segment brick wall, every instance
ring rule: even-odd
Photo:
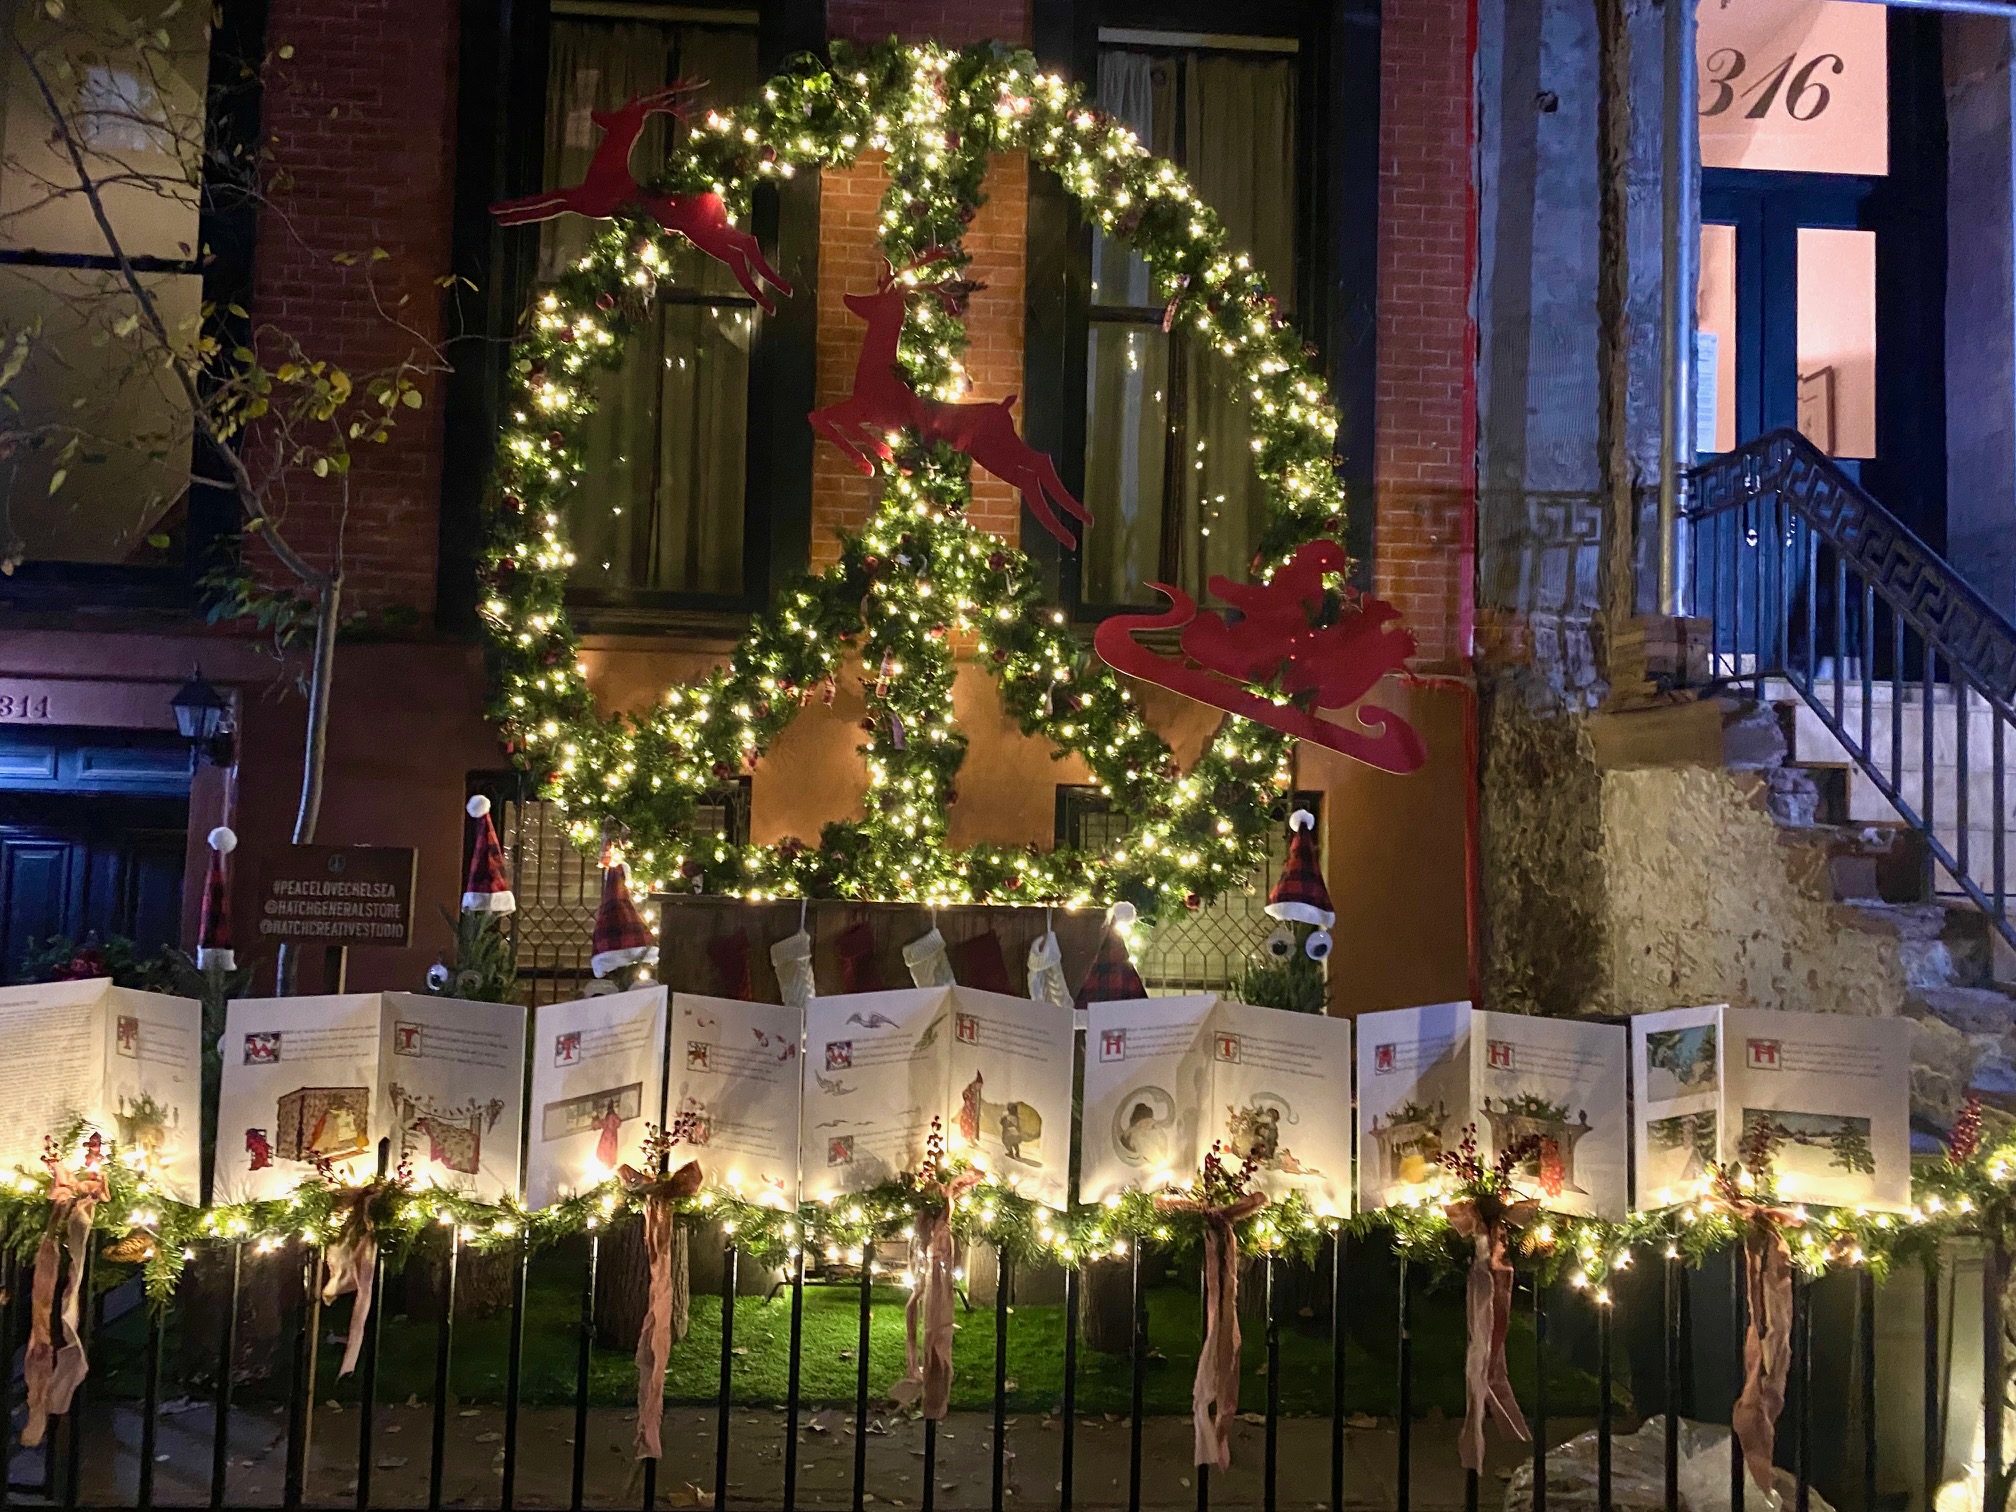
[[[1376,589],[1399,606],[1420,644],[1419,666],[1456,668],[1467,661],[1472,596],[1475,423],[1473,387],[1475,332],[1470,306],[1474,232],[1472,81],[1473,0],[1388,0],[1382,11],[1378,354],[1375,430]]]
[[[829,36],[868,44],[896,36],[908,41],[935,40],[955,47],[990,40],[1026,43],[1029,39],[1029,8],[1027,0],[829,0],[826,8]]]
[[[969,345],[965,360],[974,399],[993,400],[1020,393],[1022,385],[1028,167],[1022,155],[999,155],[993,160],[985,186],[988,200],[967,230],[965,244],[974,259],[967,275],[987,285],[971,299],[966,324]],[[827,172],[822,182],[816,396],[822,407],[849,395],[864,326],[842,303],[843,294],[871,290],[883,266],[877,231],[886,179],[879,154],[869,154],[851,169]],[[814,456],[812,561],[816,570],[838,560],[837,528],[860,528],[873,512],[870,485],[836,447],[821,441]],[[970,518],[978,526],[1014,541],[1019,527],[1020,501],[1001,481],[975,470]]]
[[[387,0],[353,0],[335,7],[312,0],[271,0],[267,34],[276,58],[264,101],[267,142],[289,178],[258,225],[254,301],[257,323],[293,335],[312,356],[338,364],[358,379],[410,359],[437,365],[430,350],[441,334],[441,295],[432,280],[449,267],[458,8]],[[343,556],[353,608],[401,604],[428,613],[435,598],[441,477],[441,384],[428,377],[423,408],[403,411],[391,442],[362,450],[352,468]],[[304,474],[291,480],[283,527],[289,540],[319,564],[329,561],[336,542],[340,494]],[[355,268],[332,263],[338,253],[357,257]],[[374,247],[391,255],[372,264]]]

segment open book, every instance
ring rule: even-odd
[[[1367,1209],[1418,1199],[1454,1182],[1440,1160],[1458,1149],[1468,1128],[1475,1126],[1478,1159],[1488,1166],[1502,1151],[1521,1150],[1512,1173],[1515,1190],[1556,1212],[1621,1219],[1627,1213],[1626,1034],[1621,1024],[1480,1011],[1458,1002],[1361,1015],[1358,1021],[1358,1084],[1361,1202]]]
[[[1700,1189],[1712,1161],[1750,1160],[1744,1145],[1767,1151],[1782,1200],[1830,1205],[1909,1208],[1909,1119],[1910,1023],[1905,1020],[1713,1006],[1641,1014],[1630,1024],[1636,1105],[1634,1121],[1638,1206],[1651,1209],[1686,1200]]]
[[[535,1209],[603,1183],[623,1163],[642,1168],[647,1130],[664,1124],[664,1073],[668,993],[661,985],[538,1007],[532,1041],[530,1133],[525,1204]]]
[[[1235,1162],[1250,1157],[1256,1162],[1255,1186],[1277,1197],[1300,1191],[1318,1213],[1346,1215],[1350,1210],[1351,1131],[1349,1113],[1351,1022],[1345,1019],[1246,1005],[1207,994],[1095,1003],[1089,1011],[1085,1058],[1081,1198],[1092,1202],[1128,1188],[1151,1190],[1188,1183],[1215,1141],[1224,1145]]]
[[[1072,1105],[1073,1024],[1068,1008],[956,985],[815,998],[806,1010],[806,1041],[800,1162],[807,1195],[821,1199],[874,1186],[921,1162],[934,1117],[940,1121],[949,1156],[966,1156],[1037,1201],[1061,1209],[1068,1201]]]
[[[705,1179],[772,1207],[795,1208],[797,1202],[803,1012],[794,1007],[676,993],[671,1000],[669,1111],[674,1122],[687,1119],[687,1144],[674,1150],[672,1160],[699,1159]]]
[[[0,1116],[0,1170],[38,1169],[45,1141],[81,1118],[148,1172],[149,1181],[172,1200],[193,1204],[199,1200],[201,1112],[200,1003],[114,986],[108,978],[0,988]]]
[[[451,1188],[489,1202],[517,1194],[519,1181],[526,1012],[516,1005],[462,1001],[406,992],[234,1000],[227,1010],[214,1184],[218,1201],[281,1197],[311,1175],[318,1158],[331,1162],[347,1180],[362,1181],[375,1174],[378,1142],[390,1139],[390,1165],[409,1164],[417,1187]]]

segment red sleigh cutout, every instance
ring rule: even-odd
[[[846,398],[809,414],[813,428],[841,449],[866,477],[876,472],[871,454],[886,461],[894,455],[887,437],[905,428],[914,429],[926,443],[943,442],[1020,492],[1037,522],[1067,548],[1078,544],[1050,507],[1052,502],[1080,523],[1090,523],[1091,515],[1063,484],[1050,457],[1030,446],[1017,432],[1012,412],[1015,396],[999,401],[950,402],[921,397],[901,378],[896,355],[910,295],[919,291],[932,295],[952,310],[956,299],[946,287],[908,283],[893,266],[880,275],[876,293],[843,295],[844,305],[869,324],[856,364],[852,393]],[[926,253],[913,268],[943,259],[946,252]]]
[[[1148,584],[1172,601],[1166,612],[1108,617],[1097,628],[1094,644],[1100,656],[1116,670],[1297,737],[1318,743],[1379,769],[1403,775],[1422,767],[1427,754],[1419,733],[1392,711],[1373,707],[1356,710],[1351,724],[1319,719],[1318,709],[1344,710],[1359,704],[1388,673],[1400,672],[1416,648],[1412,633],[1388,626],[1400,612],[1384,601],[1358,595],[1337,622],[1319,627],[1315,620],[1324,603],[1323,575],[1342,572],[1348,564],[1341,547],[1321,539],[1301,547],[1268,584],[1240,584],[1215,575],[1209,590],[1235,607],[1236,617],[1199,609],[1184,590],[1159,583]],[[1159,656],[1134,640],[1136,631],[1181,629],[1179,657]],[[1278,704],[1251,686],[1271,682],[1296,703]]]
[[[660,113],[682,116],[682,88],[674,86],[643,95],[613,110],[591,112],[591,120],[604,132],[581,183],[491,205],[491,213],[506,227],[531,224],[572,212],[592,219],[610,219],[626,209],[636,208],[668,231],[682,235],[700,251],[727,266],[743,289],[767,313],[775,313],[775,303],[763,285],[767,283],[788,298],[793,288],[766,262],[756,237],[730,223],[723,198],[711,192],[683,195],[648,194],[632,174],[628,161],[649,116]]]

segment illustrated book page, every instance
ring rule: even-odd
[[[1621,1025],[1519,1014],[1474,1012],[1470,1034],[1471,1090],[1478,1132],[1479,1159],[1488,1164],[1502,1152],[1522,1145],[1526,1152],[1512,1171],[1516,1189],[1553,1212],[1622,1220],[1628,1212],[1628,1105],[1626,1095],[1627,1030]]]
[[[1217,998],[1209,994],[1100,1002],[1089,1006],[1083,1092],[1080,1200],[1094,1203],[1128,1189],[1156,1190],[1186,1181],[1197,1169],[1217,1121],[1206,1036]]]
[[[1444,1175],[1441,1156],[1457,1148],[1472,1117],[1469,1044],[1473,1013],[1466,1001],[1363,1014],[1356,1021],[1358,1075],[1359,1203],[1366,1210],[1419,1199]]]
[[[797,1204],[803,1011],[794,1007],[675,993],[671,1000],[668,1116],[676,1123],[682,1116],[690,1120],[690,1151],[683,1145],[672,1154],[673,1163],[699,1158],[705,1179],[772,1206],[791,1209]]]
[[[318,1157],[332,1163],[346,1180],[363,1180],[375,1173],[376,1141],[385,1131],[374,1107],[380,1042],[381,999],[375,994],[232,1000],[226,1014],[213,1200],[235,1202],[284,1196],[313,1174]]]
[[[951,989],[952,1028],[949,1038],[942,1038],[949,1064],[949,1104],[944,1113],[949,1153],[966,1156],[1034,1200],[1062,1210],[1068,1203],[1075,1030],[1070,1011],[1051,1003],[959,986]]]
[[[1723,1054],[1723,1004],[1681,1008],[1635,1016],[1630,1023],[1636,1207],[1655,1210],[1687,1201],[1705,1189],[1712,1164],[1722,1158]]]
[[[200,1202],[202,1105],[201,1004],[195,1000],[109,986],[101,1005],[104,1038],[103,1075],[96,1124],[117,1142],[126,1158],[144,1167],[150,1182],[172,1200],[192,1204]]]
[[[951,986],[816,997],[806,1008],[802,1130],[800,1138],[801,1180],[807,1195],[819,1199],[872,1187],[920,1164],[933,1117],[944,1115],[950,1077],[949,1041],[954,1032]]]
[[[530,1130],[526,1164],[526,1205],[536,1209],[601,1184],[623,1163],[642,1168],[648,1127],[664,1123],[664,1067],[667,1038],[667,991],[662,985],[542,1006],[535,1010],[532,1050]]]
[[[1351,1021],[1220,1000],[1209,1014],[1207,1044],[1212,1088],[1210,1116],[1200,1135],[1199,1160],[1214,1140],[1221,1141],[1235,1158],[1256,1160],[1254,1186],[1276,1198],[1300,1192],[1319,1215],[1347,1215],[1351,1209]]]
[[[466,1001],[392,991],[382,995],[379,1069],[385,1121],[393,1138],[392,1160],[410,1166],[416,1186],[450,1189],[492,1202],[519,1194],[526,1011],[518,1005]]]
[[[1910,1206],[1909,1133],[1910,1021],[1781,1011],[1726,1009],[1722,1017],[1726,1035],[1723,1145],[1725,1158],[1738,1158],[1759,1140],[1767,1141],[1781,1201],[1903,1210]]]

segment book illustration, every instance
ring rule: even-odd
[[[710,1143],[713,1127],[713,1114],[707,1104],[698,1098],[688,1094],[681,1098],[677,1114],[677,1121],[685,1130],[685,1142],[694,1145],[706,1145]]]
[[[688,1041],[686,1049],[686,1069],[705,1071],[710,1069],[713,1045],[706,1041]]]
[[[1375,1116],[1369,1132],[1378,1149],[1376,1180],[1382,1185],[1421,1185],[1434,1177],[1447,1147],[1442,1136],[1449,1117],[1446,1103],[1438,1102],[1433,1109],[1410,1099],[1393,1108],[1385,1120]]]
[[[594,1157],[603,1167],[613,1168],[618,1161],[621,1125],[643,1116],[643,1083],[634,1082],[544,1104],[541,1117],[541,1141],[546,1142],[591,1132],[598,1134]]]
[[[426,1093],[417,1093],[395,1082],[388,1088],[400,1135],[399,1160],[409,1160],[425,1143],[427,1159],[451,1171],[472,1176],[479,1174],[484,1136],[494,1130],[506,1107],[503,1099],[470,1099],[449,1105]]]
[[[1041,1167],[1040,1159],[1043,1119],[1038,1108],[1023,1100],[991,1101],[984,1096],[984,1076],[977,1071],[962,1092],[957,1124],[963,1138],[972,1145],[981,1143],[983,1135],[1000,1143],[1006,1158],[1028,1166]]]
[[[1655,1103],[1717,1090],[1717,1025],[1709,1023],[1689,1027],[1648,1032],[1644,1039],[1647,1073],[1646,1100]]]
[[[283,1037],[282,1032],[255,1032],[245,1034],[243,1044],[243,1064],[250,1066],[271,1065],[280,1063]]]
[[[1567,1192],[1587,1196],[1587,1189],[1575,1181],[1575,1147],[1593,1130],[1586,1110],[1580,1110],[1578,1120],[1570,1122],[1567,1107],[1530,1092],[1493,1102],[1487,1095],[1480,1105],[1490,1125],[1493,1149],[1504,1152],[1524,1145],[1529,1152],[1519,1161],[1515,1174],[1535,1185],[1550,1200]]]
[[[1258,1168],[1288,1175],[1316,1177],[1324,1173],[1303,1163],[1281,1139],[1282,1128],[1300,1123],[1287,1097],[1265,1091],[1252,1094],[1239,1104],[1227,1105],[1224,1141],[1229,1151],[1242,1160],[1251,1160]]]
[[[133,1098],[122,1094],[118,1098],[114,1115],[119,1146],[136,1153],[143,1165],[157,1169],[164,1165],[177,1148],[180,1131],[180,1106],[163,1107],[150,1092],[143,1092]]]
[[[898,1021],[885,1015],[878,1011],[871,1011],[866,1014],[857,1011],[849,1014],[845,1022],[866,1029],[873,1029],[898,1027]]]
[[[1781,1174],[1810,1178],[1825,1178],[1843,1173],[1873,1175],[1876,1168],[1871,1142],[1871,1119],[1862,1116],[1744,1108],[1742,1146],[1748,1160],[1768,1160]]]
[[[853,1062],[853,1045],[851,1040],[825,1042],[824,1048],[824,1069],[829,1072],[840,1070],[851,1069]]]
[[[392,1049],[396,1055],[411,1057],[424,1056],[424,1025],[409,1021],[395,1021]]]
[[[274,1151],[281,1159],[308,1162],[320,1159],[339,1160],[369,1148],[370,1088],[362,1086],[296,1088],[278,1099],[276,1109],[277,1138]]]
[[[829,1078],[815,1071],[814,1078],[821,1093],[832,1096],[842,1096],[851,1094],[856,1089],[843,1083],[837,1077]]]
[[[1112,1133],[1114,1149],[1125,1163],[1131,1166],[1168,1167],[1172,1162],[1176,1117],[1176,1100],[1166,1089],[1153,1085],[1143,1085],[1129,1091],[1118,1101]]]
[[[936,1043],[939,1031],[945,1023],[945,1015],[940,1015],[928,1025],[914,1047],[914,1052],[921,1052],[930,1048]]]
[[[579,1031],[572,1031],[555,1035],[553,1066],[560,1068],[570,1067],[579,1063],[582,1053],[583,1034]]]
[[[1647,1121],[1646,1128],[1647,1161],[1640,1179],[1641,1188],[1663,1195],[1707,1178],[1710,1165],[1718,1159],[1718,1114],[1711,1109]]]
[[[248,1170],[255,1171],[267,1169],[273,1165],[273,1152],[267,1130],[254,1127],[246,1129],[244,1146],[248,1159]]]
[[[118,1015],[116,1022],[116,1050],[119,1055],[129,1058],[139,1058],[140,1021],[136,1015]]]

